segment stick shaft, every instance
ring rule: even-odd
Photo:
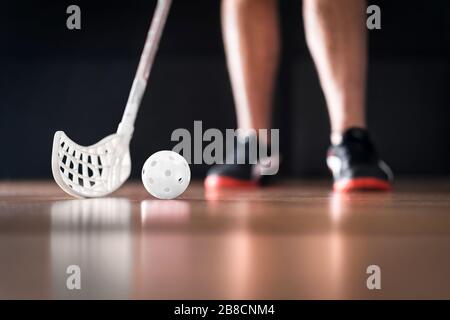
[[[151,24],[140,59],[138,67],[128,99],[122,119],[117,132],[120,134],[132,135],[134,128],[134,124],[147,84],[148,79],[155,57],[170,8],[172,0],[158,0]]]

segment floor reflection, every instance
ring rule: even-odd
[[[329,203],[329,214],[331,221],[331,230],[328,239],[329,260],[330,284],[329,292],[334,296],[339,297],[345,292],[344,287],[345,283],[344,278],[346,277],[344,268],[345,260],[345,244],[343,232],[341,225],[346,214],[348,213],[346,205],[348,202],[348,195],[341,193],[335,192],[330,194]]]
[[[361,292],[361,294],[367,294],[367,288],[365,287],[366,273],[366,269],[369,264],[373,263],[374,255],[368,243],[360,238],[361,232],[370,232],[377,229],[372,226],[370,222],[375,216],[379,219],[382,214],[382,209],[379,212],[373,208],[381,208],[389,204],[393,195],[389,193],[370,192],[354,193],[331,192],[329,197],[328,204],[328,214],[331,222],[329,231],[327,235],[328,243],[329,261],[330,265],[328,269],[329,275],[330,293],[335,297],[346,299],[351,297],[350,293],[355,292]]]
[[[330,193],[328,183],[306,185],[302,182],[254,190],[232,190],[221,195],[214,201],[203,197],[204,188],[195,182],[182,198],[175,201],[150,200],[139,182],[125,187],[119,193],[132,199],[111,198],[62,201],[67,198],[53,182],[48,184],[36,183],[14,190],[4,187],[13,197],[0,198],[0,298],[38,299],[107,298],[176,299],[407,299],[444,299],[450,297],[449,277],[450,263],[449,249],[450,245],[449,192],[442,183],[406,185],[407,190],[390,193],[367,192],[354,194]],[[375,264],[382,269],[382,291],[367,290],[367,266]],[[81,291],[69,291],[66,287],[68,265],[81,266]],[[33,195],[34,189],[41,193],[48,192],[47,198]]]
[[[249,271],[248,260],[251,256],[248,251],[250,235],[242,228],[226,231],[222,228],[218,228],[213,225],[219,222],[212,217],[198,216],[194,219],[190,202],[180,201],[170,201],[148,200],[141,202],[141,219],[143,226],[147,227],[139,238],[137,260],[136,266],[139,268],[135,274],[135,297],[150,299],[171,299],[188,298],[192,299],[237,298],[247,296],[247,275]],[[244,203],[235,208],[245,221],[250,206]],[[202,209],[206,209],[201,203]]]
[[[331,195],[329,199],[329,213],[333,227],[335,227],[339,226],[339,225],[342,220],[343,216],[346,212],[346,204],[347,206],[349,200],[348,199],[349,195],[341,193],[335,192],[330,194]]]
[[[191,208],[189,202],[180,200],[146,200],[141,202],[141,225],[144,226],[154,223],[169,223],[182,224],[188,222],[190,218],[191,212]]]
[[[127,199],[113,198],[102,198],[100,199],[93,199],[62,201],[56,202],[51,206],[51,258],[52,290],[54,297],[63,299],[78,298],[105,298],[112,299],[129,297],[133,258],[131,223],[131,204]],[[81,290],[68,290],[66,286],[67,277],[66,270],[69,265],[78,265],[81,269]]]

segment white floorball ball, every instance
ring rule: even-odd
[[[189,166],[184,157],[177,153],[172,151],[164,150],[153,154],[145,161],[142,171],[142,179],[144,186],[149,193],[155,197],[161,199],[174,199],[183,193],[189,185],[191,175]]]

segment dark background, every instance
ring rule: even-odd
[[[57,130],[63,130],[77,143],[88,145],[115,131],[122,115],[156,1],[74,1],[2,1],[0,11],[0,178],[51,178],[50,159],[53,134]],[[450,2],[441,0],[425,1],[384,1],[369,1],[380,6],[382,14],[382,29],[369,31],[370,61],[368,92],[369,127],[381,154],[397,175],[450,175],[450,92]],[[220,2],[213,0],[174,0],[162,41],[139,114],[131,147],[133,163],[133,176],[137,177],[144,161],[152,153],[162,149],[171,149],[175,143],[170,141],[171,132],[180,126],[193,131],[193,120],[202,120],[204,129],[214,127],[223,129],[235,127],[234,108],[224,55],[220,29]],[[305,44],[301,14],[301,1],[280,1],[280,12],[282,17],[283,49],[275,106],[275,126],[281,128],[284,162],[281,172],[286,176],[326,175],[325,155],[328,144],[329,126],[324,100],[310,56]],[[81,30],[71,31],[66,28],[66,7],[74,3],[81,7]],[[194,176],[203,177],[207,166],[196,165],[192,167]]]

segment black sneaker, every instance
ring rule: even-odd
[[[329,147],[327,157],[327,164],[333,175],[334,183],[333,187],[335,191],[376,190],[387,190],[391,189],[391,183],[393,179],[393,175],[390,169],[378,156],[369,135],[367,130],[359,128],[350,128],[344,133],[341,143],[337,145],[333,145]]]
[[[206,178],[204,182],[205,188],[209,189],[213,189],[243,187],[254,187],[268,183],[268,176],[262,174],[261,163],[259,159],[253,163],[250,163],[250,140],[249,136],[244,138],[235,138],[234,149],[233,154],[228,154],[223,164],[217,164],[213,166],[208,170]],[[271,157],[271,161],[278,161],[276,157]],[[245,152],[240,151],[245,150]]]

